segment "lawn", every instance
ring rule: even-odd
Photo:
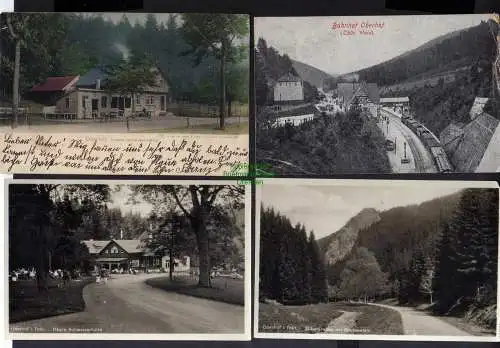
[[[73,281],[64,288],[58,288],[56,280],[49,283],[49,291],[45,294],[40,294],[37,289],[36,282],[32,280],[21,281],[10,284],[9,299],[9,322],[13,323],[72,313],[83,311],[86,307],[82,295],[82,291],[84,287],[93,281],[93,279],[86,278],[79,281]]]
[[[167,291],[174,292],[190,296],[208,299],[221,302],[243,306],[245,301],[244,280],[225,278],[218,278],[212,279],[212,288],[202,288],[197,286],[197,279],[175,279],[171,282],[168,277],[148,279],[145,283],[151,286],[157,288]]]
[[[142,131],[140,132],[147,133],[176,133],[199,134],[248,134],[249,130],[248,122],[241,122],[243,123],[238,123],[226,125],[224,130],[219,129],[217,125],[210,124],[200,125],[193,126],[188,128],[184,127],[178,128],[174,128],[154,129]]]
[[[331,321],[341,316],[344,312],[359,312],[360,314],[356,317],[353,332],[357,332],[369,334],[404,334],[402,320],[398,312],[385,308],[361,304],[354,304],[335,302],[301,306],[288,306],[259,303],[259,330],[262,332],[284,332],[307,333],[324,332]]]

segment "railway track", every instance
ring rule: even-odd
[[[413,155],[413,159],[415,164],[415,169],[417,173],[434,173],[438,171],[434,163],[433,157],[423,145],[423,144],[418,145],[417,142],[421,142],[419,138],[407,127],[403,124],[399,118],[386,111],[381,111],[388,116],[392,123],[392,124],[396,126],[404,137],[409,147],[409,149]]]

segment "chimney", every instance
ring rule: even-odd
[[[123,229],[121,229],[120,232],[120,239],[123,240]]]
[[[96,80],[96,89],[99,90],[100,90],[101,86],[101,81],[98,77]]]

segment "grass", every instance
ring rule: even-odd
[[[325,329],[332,320],[343,315],[335,303],[319,304],[299,306],[287,306],[259,303],[259,331],[264,332],[282,332],[303,333],[314,332],[320,330]]]
[[[332,302],[319,304],[300,306],[287,306],[259,303],[259,330],[263,332],[283,332],[306,333],[323,332],[332,320],[339,318],[344,312],[360,312],[355,320],[355,327],[351,328],[355,332],[360,332],[368,334],[396,334],[400,335],[404,333],[402,321],[400,314],[393,310],[385,308],[361,304],[354,304],[338,302]]]
[[[197,279],[175,279],[171,282],[168,277],[148,279],[145,283],[151,286],[157,288],[167,291],[174,292],[190,296],[201,298],[243,306],[245,301],[244,281],[235,279],[223,278],[216,278],[212,280],[212,288],[203,288],[197,286]]]
[[[224,131],[217,127],[212,124],[200,125],[193,126],[188,128],[184,127],[180,128],[174,128],[156,129],[146,130],[140,132],[149,133],[181,133],[214,134],[248,134],[249,130],[249,125],[247,121],[242,123],[226,125]]]
[[[356,319],[356,325],[358,329],[367,329],[369,334],[388,335],[400,335],[404,334],[404,330],[401,315],[396,311],[391,309],[375,306],[363,306],[363,311]]]
[[[168,106],[168,111],[173,113],[174,115],[182,117],[186,117],[219,118],[219,107],[200,104],[181,104],[173,103]],[[231,107],[231,117],[248,117],[249,111],[248,104],[233,103]]]
[[[58,282],[54,281],[49,281],[49,289],[47,294],[39,294],[37,287],[36,282],[32,280],[21,281],[10,284],[9,299],[9,322],[13,323],[78,312],[85,310],[85,304],[82,295],[82,291],[84,287],[94,281],[88,277],[79,281],[73,281],[65,287],[61,288],[57,287]]]

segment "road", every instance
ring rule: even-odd
[[[73,133],[127,133],[126,121],[101,122],[89,120],[81,121],[48,121],[44,120],[42,124],[26,126],[24,118],[19,118],[20,126],[15,130],[19,132],[28,132]],[[170,116],[166,116],[157,119],[147,120],[131,120],[129,123],[129,128],[128,132],[140,132],[167,129],[184,129],[189,127],[208,125],[213,124],[216,128],[219,123],[219,118],[203,118]],[[248,117],[230,117],[225,119],[226,125],[242,123],[248,122]],[[8,132],[12,131],[11,125],[1,125],[0,132]]]
[[[116,275],[105,284],[91,284],[84,288],[83,295],[87,307],[83,312],[24,322],[10,325],[10,332],[33,332],[34,328],[39,332],[65,332],[63,330],[86,329],[85,333],[99,332],[108,333],[207,333],[223,333],[244,334],[244,307],[168,292],[145,285],[145,279],[157,277],[159,275]],[[56,327],[60,331],[53,331]]]
[[[396,152],[388,152],[389,158],[393,172],[398,173],[436,173],[437,171],[433,157],[416,134],[411,131],[408,127],[403,124],[400,118],[382,109],[381,110],[381,116],[387,116],[389,120],[389,129],[387,129],[387,124],[384,122],[379,123],[379,125],[387,139],[391,140],[396,142]],[[402,164],[400,159],[404,157],[404,143],[406,143],[406,157],[410,159],[410,163]]]
[[[459,329],[452,325],[436,317],[434,317],[423,312],[407,307],[402,307],[371,303],[371,305],[379,306],[395,310],[399,312],[402,318],[405,335],[417,335],[440,336],[471,336],[471,334]]]

